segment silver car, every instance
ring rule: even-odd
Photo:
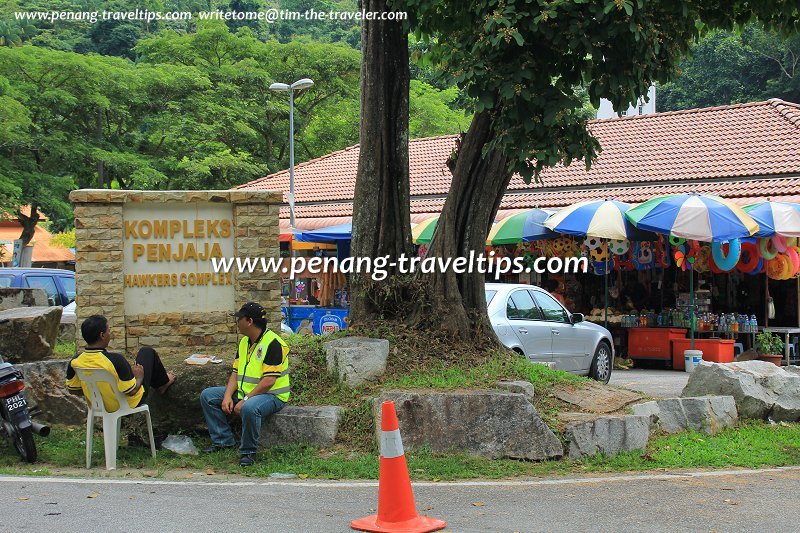
[[[581,375],[588,375],[599,382],[608,383],[613,365],[613,341],[610,332],[601,326],[585,321],[583,314],[570,312],[545,290],[536,286],[520,284],[487,283],[485,287],[489,318],[496,334],[503,345],[523,355],[531,361],[554,362],[558,369]]]

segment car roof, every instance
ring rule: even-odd
[[[527,284],[511,283],[485,283],[485,289],[488,290],[500,291],[507,290],[511,290],[519,288],[522,289],[531,289],[544,290],[534,285]]]
[[[64,274],[75,275],[74,271],[64,269],[44,268],[9,267],[0,268],[0,275],[7,273],[14,274],[34,273],[51,274]]]

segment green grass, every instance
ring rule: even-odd
[[[71,359],[76,353],[76,343],[73,341],[57,341],[57,342],[54,348],[53,359]]]
[[[421,450],[406,453],[411,479],[418,480],[499,479],[526,476],[546,476],[587,473],[642,471],[659,469],[748,468],[795,465],[800,464],[800,424],[772,425],[761,422],[744,422],[713,437],[693,432],[655,438],[644,452],[631,452],[608,458],[599,455],[579,460],[533,462],[513,460],[493,460],[462,454],[440,455]],[[238,467],[238,453],[233,450],[198,456],[178,455],[168,451],[159,451],[156,460],[151,459],[147,449],[122,446],[118,454],[118,468],[140,469],[152,476],[161,476],[168,471],[205,472],[210,469],[219,474],[231,473],[264,478],[272,473],[288,473],[322,479],[378,479],[378,461],[375,453],[347,450],[340,446],[333,449],[323,450],[308,446],[277,447],[260,452],[255,467],[244,470]],[[55,426],[49,438],[37,438],[39,461],[35,466],[22,464],[7,442],[0,443],[0,473],[8,475],[56,475],[60,468],[82,468],[84,461],[83,443],[85,436],[82,427]],[[94,441],[94,474],[102,472],[103,460],[102,435],[98,434]],[[199,448],[208,444],[207,438],[194,438],[195,445]]]

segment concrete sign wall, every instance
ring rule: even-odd
[[[153,191],[77,190],[70,194],[75,216],[76,240],[77,328],[92,313],[108,316],[114,331],[111,349],[133,354],[142,346],[154,346],[161,354],[231,354],[238,339],[234,320],[228,315],[247,301],[259,301],[268,311],[268,327],[280,330],[280,284],[277,274],[258,271],[251,273],[213,273],[211,257],[275,257],[279,255],[278,216],[282,193],[265,191]]]
[[[233,273],[214,273],[212,258],[228,258],[234,256],[234,229],[232,204],[195,203],[176,206],[155,203],[123,204],[123,278],[126,315],[145,314],[156,308],[165,312],[211,311],[234,307]]]

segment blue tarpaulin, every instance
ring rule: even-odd
[[[321,243],[334,242],[351,239],[352,229],[352,222],[313,230],[299,232],[295,232],[294,239],[301,242],[319,242]]]

